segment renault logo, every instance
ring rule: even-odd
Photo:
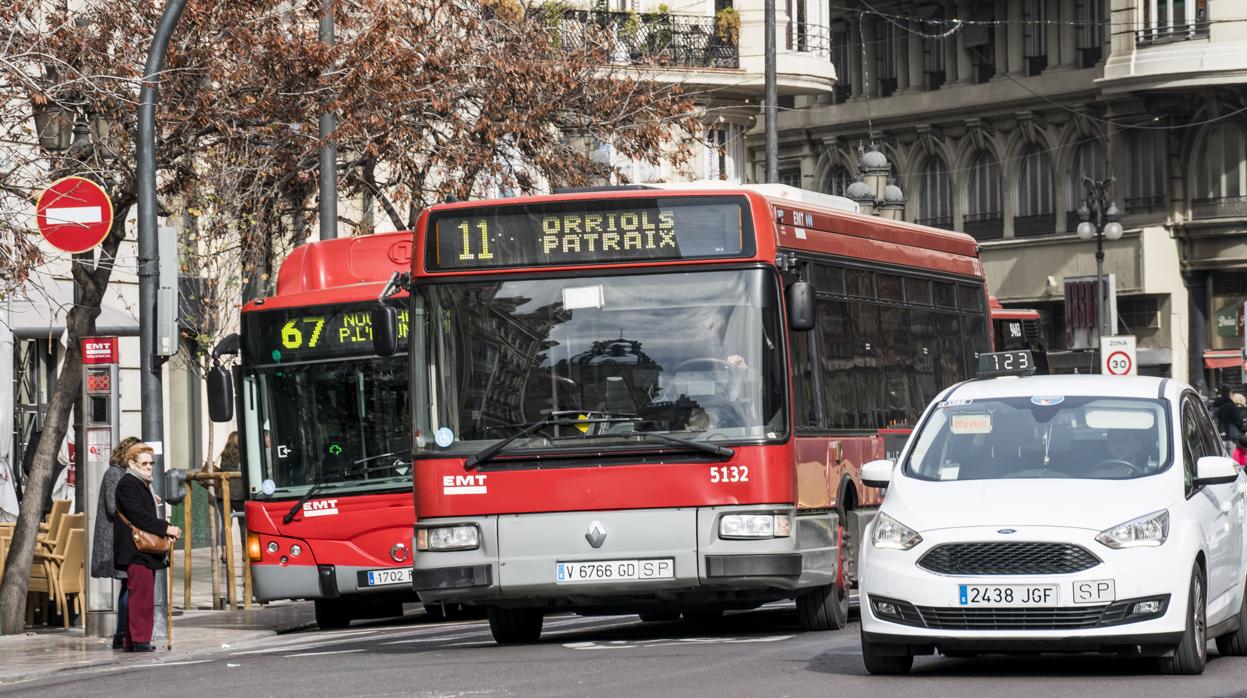
[[[593,521],[585,535],[585,537],[592,547],[599,548],[603,545],[607,534],[605,527],[598,521]]]

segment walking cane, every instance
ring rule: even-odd
[[[168,579],[168,592],[166,598],[167,620],[167,652],[172,650],[173,629],[172,612],[173,586],[173,578],[172,574],[174,558],[176,548],[173,541],[169,540],[169,564],[167,577]]]

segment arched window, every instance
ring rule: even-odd
[[[1207,134],[1196,165],[1195,189],[1193,195],[1196,203],[1206,203],[1224,199],[1247,197],[1247,142],[1241,128],[1234,124],[1222,124],[1217,126]]]
[[[991,155],[985,151],[979,153],[970,168],[967,179],[967,211],[965,217],[965,231],[979,239],[999,238],[1003,236],[1003,185],[999,165]]]
[[[1050,160],[1045,150],[1037,146],[1032,146],[1022,156],[1018,182],[1018,214],[1014,219],[1015,235],[1033,235],[1053,232],[1055,228],[1055,187]]]
[[[922,172],[916,204],[917,208],[916,223],[950,229],[952,228],[952,203],[951,178],[947,167],[943,159],[937,156],[932,156],[927,160]]]
[[[1073,233],[1081,221],[1077,214],[1078,209],[1085,204],[1086,190],[1083,179],[1104,180],[1110,175],[1104,148],[1097,140],[1091,140],[1079,146],[1074,155],[1066,185],[1067,193],[1067,232]]]
[[[825,193],[840,196],[844,196],[848,186],[853,180],[847,169],[841,166],[835,166],[822,182],[822,188]]]

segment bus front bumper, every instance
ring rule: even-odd
[[[714,603],[745,606],[794,596],[798,590],[835,582],[837,557],[837,521],[833,513],[796,516],[794,509],[783,505],[746,506],[551,513],[421,520],[419,528],[470,524],[480,531],[478,549],[442,552],[422,551],[415,555],[413,586],[425,602],[487,603],[511,606],[549,606],[583,608],[640,607],[657,604],[696,605]],[[731,541],[718,536],[721,516],[738,513],[790,515],[793,527],[789,536]],[[578,563],[624,564],[626,568],[656,568],[659,573],[647,578],[576,580],[568,578],[569,566]]]

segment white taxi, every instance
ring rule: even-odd
[[[1221,655],[1247,655],[1247,558],[1243,519],[1247,479],[1227,457],[1198,395],[1188,386],[1167,378],[1084,376],[999,377],[966,382],[946,390],[927,409],[897,461],[874,461],[862,467],[863,482],[887,489],[880,511],[863,536],[860,573],[862,650],[866,669],[875,674],[906,673],[919,654],[958,656],[1005,652],[1106,652],[1158,657],[1165,673],[1199,674],[1205,666],[1207,639],[1214,638]]]

